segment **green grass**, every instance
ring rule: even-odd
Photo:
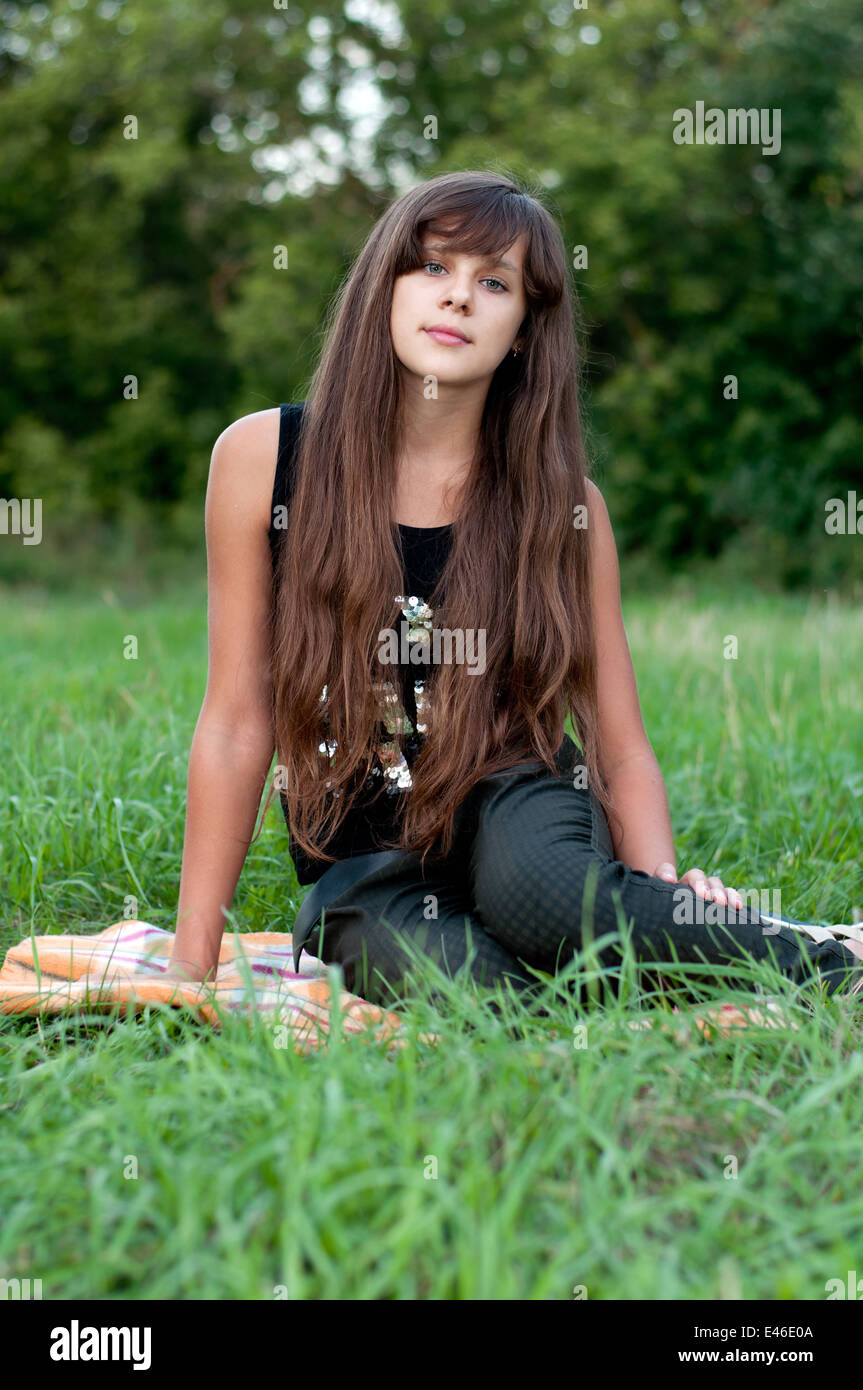
[[[422,978],[405,1013],[412,1041],[399,1053],[336,1033],[325,1051],[305,1057],[283,1048],[265,1020],[228,1018],[221,1033],[165,1009],[124,1020],[98,1014],[0,1020],[0,1277],[41,1278],[46,1298],[299,1299],[571,1299],[578,1285],[593,1299],[825,1299],[825,1282],[859,1267],[863,1209],[860,1185],[861,1005],[840,997],[804,1000],[765,966],[751,972],[770,996],[786,998],[786,1023],[725,1038],[628,1028],[630,1020],[669,1020],[667,1001],[629,989],[580,1011],[563,980],[549,981],[546,1017],[509,1002],[496,1014],[463,982],[432,993]],[[206,678],[205,594],[199,588],[131,607],[111,593],[90,599],[9,592],[0,606],[0,896],[0,949],[31,933],[95,931],[120,918],[130,895],[143,919],[173,930],[180,869],[187,753]],[[849,921],[863,903],[863,632],[855,607],[676,587],[662,599],[625,596],[624,605],[645,720],[669,788],[680,872],[696,864],[740,888],[782,888],[782,911],[807,921]],[[289,929],[302,896],[287,858],[285,824],[274,806],[247,860],[232,914],[237,929]],[[702,970],[689,977],[706,1000],[752,1000],[752,995]],[[125,635],[138,636],[138,660],[123,660]],[[722,658],[726,635],[738,637],[738,661]],[[589,959],[566,974],[591,979]],[[578,1025],[587,1024],[586,1046],[574,1047]],[[441,1032],[436,1048],[415,1035]]]

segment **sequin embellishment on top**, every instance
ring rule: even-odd
[[[387,795],[393,795],[410,789],[412,782],[410,767],[401,743],[401,739],[407,740],[412,762],[428,729],[427,721],[429,705],[424,675],[412,681],[417,719],[414,727],[391,680],[375,682],[373,688],[379,699],[384,730],[390,737],[374,746],[370,776],[375,779],[384,778]],[[408,624],[407,639],[409,643],[426,643],[433,624],[433,610],[423,599],[416,596],[396,595],[395,600]],[[318,748],[321,753],[334,757],[337,741],[322,741]],[[327,699],[325,685],[321,703]],[[324,725],[328,724],[328,716],[325,712]]]

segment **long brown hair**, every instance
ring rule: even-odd
[[[608,814],[611,808],[597,759],[596,660],[590,605],[588,530],[574,523],[587,502],[580,406],[577,300],[560,230],[538,197],[496,172],[463,170],[433,178],[397,198],[374,226],[328,313],[323,350],[305,398],[289,518],[277,561],[272,654],[275,741],[291,836],[307,854],[333,860],[323,846],[361,792],[381,726],[379,632],[397,628],[403,579],[399,532],[391,520],[401,436],[401,383],[389,327],[394,279],[423,264],[421,237],[426,230],[445,236],[452,247],[469,255],[502,253],[524,232],[527,311],[518,333],[522,351],[501,361],[492,378],[446,566],[430,602],[437,627],[486,632],[485,671],[479,677],[455,661],[434,666],[424,744],[411,767],[412,784],[392,847],[445,854],[452,848],[455,812],[478,778],[538,757],[553,771],[568,712],[576,729],[587,779]]]

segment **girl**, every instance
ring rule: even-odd
[[[724,964],[769,958],[793,981],[825,982],[830,992],[863,983],[857,942],[814,941],[745,905],[736,890],[692,867],[678,881],[666,789],[643,723],[621,611],[617,554],[604,499],[586,475],[580,420],[575,304],[561,233],[541,201],[498,173],[461,171],[435,178],[401,196],[378,220],[337,298],[320,361],[303,404],[256,412],[236,420],[215,441],[206,504],[209,599],[209,679],[189,758],[187,818],[172,977],[199,980],[215,972],[224,922],[247,851],[272,757],[299,881],[313,886],[293,925],[295,961],[304,948],[343,969],[347,989],[382,1004],[404,989],[410,945],[451,974],[463,967],[481,984],[507,984],[528,995],[593,938],[603,969],[618,966],[625,937],[639,962]],[[571,714],[580,748],[563,729]]]

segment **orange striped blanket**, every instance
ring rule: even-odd
[[[298,974],[293,967],[291,934],[282,932],[224,934],[215,984],[186,983],[162,979],[171,954],[174,933],[138,920],[122,920],[93,935],[52,935],[27,938],[8,950],[0,974],[0,1012],[11,1014],[53,1013],[68,1009],[139,1010],[153,1002],[191,1009],[197,1017],[220,1027],[222,1010],[241,1013],[255,1010],[270,1017],[274,1025],[283,1025],[296,1051],[307,1052],[321,1045],[328,1036],[333,1005],[328,967],[304,952]],[[344,1032],[384,1040],[389,1048],[403,1046],[404,1019],[342,989],[338,998]]]
[[[259,1012],[281,1027],[297,1052],[306,1053],[322,1045],[329,1035],[333,1003],[328,968],[304,952],[298,973],[293,968],[291,934],[282,932],[251,932],[224,936],[215,985],[167,981],[162,977],[172,951],[173,933],[138,920],[122,920],[93,935],[55,935],[27,938],[8,950],[0,974],[0,1014],[36,1014],[78,1009],[138,1011],[152,1002],[190,1009],[197,1017],[220,1027],[223,1009],[233,1013]],[[695,1009],[678,1020],[669,1020],[667,1012],[628,1021],[627,1027],[637,1030],[653,1028],[675,1032],[680,1043],[700,1034],[728,1036],[741,1027],[797,1027],[776,1000],[761,998],[751,1004],[725,1004]],[[345,1032],[385,1041],[388,1051],[406,1045],[404,1018],[342,989],[337,998]],[[850,938],[863,942],[863,927],[858,923],[828,929],[794,924],[813,939]],[[439,1034],[419,1034],[423,1041],[438,1042]],[[671,1014],[683,1013],[676,1005]]]

